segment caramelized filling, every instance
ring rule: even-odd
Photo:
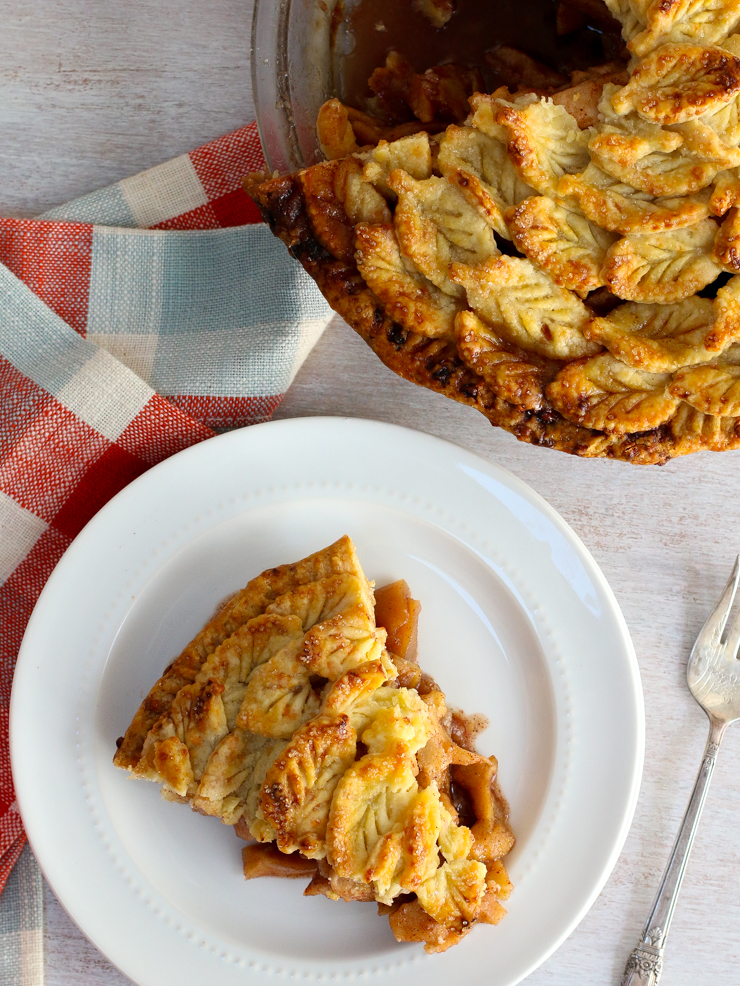
[[[480,74],[487,93],[502,85],[547,88],[566,84],[572,74],[625,56],[619,26],[600,0],[519,0],[515,3],[493,3],[488,0],[458,0],[455,11],[444,26],[437,29],[411,0],[388,4],[386,0],[345,0],[338,5],[335,21],[334,50],[335,90],[342,102],[374,113],[374,94],[368,80],[393,50],[401,54],[416,74],[451,62],[475,68]]]

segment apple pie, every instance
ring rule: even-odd
[[[502,859],[514,845],[505,804],[496,787],[497,760],[474,751],[475,719],[448,709],[443,692],[415,661],[415,634],[419,605],[400,582],[375,592],[360,565],[350,538],[346,537],[298,563],[267,570],[238,592],[192,641],[152,688],[118,747],[113,762],[136,777],[160,783],[163,797],[230,824],[248,842],[243,851],[244,876],[311,877],[305,894],[345,900],[376,901],[399,941],[422,942],[429,953],[443,951],[463,938],[475,923],[499,923],[511,886]]]
[[[605,0],[604,16],[619,21],[628,59],[573,73],[570,80],[534,62],[523,76],[522,56],[501,45],[490,55],[500,75],[508,71],[515,82],[484,94],[474,70],[448,64],[418,74],[395,52],[369,79],[378,118],[330,99],[319,115],[318,132],[326,160],[291,176],[250,175],[245,185],[274,231],[310,274],[334,309],[363,337],[386,365],[407,379],[476,408],[519,439],[586,457],[608,457],[648,465],[699,450],[721,451],[740,447],[740,37],[739,0]],[[388,112],[401,102],[406,121],[389,126]],[[437,8],[454,17],[454,5]]]

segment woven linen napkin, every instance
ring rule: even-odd
[[[96,511],[120,489],[156,462],[219,431],[268,420],[332,314],[316,287],[259,220],[259,212],[241,187],[242,176],[265,166],[254,123],[197,150],[56,209],[35,220],[0,219],[0,890],[23,851],[25,836],[15,802],[8,750],[8,709],[14,665],[27,621],[45,582],[67,546]],[[27,877],[36,864],[26,851],[24,871],[14,874],[13,892],[0,897],[0,968],[26,970],[6,981],[25,986],[41,982],[38,923],[41,881]]]

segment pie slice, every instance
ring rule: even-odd
[[[148,733],[158,720],[169,711],[175,697],[183,686],[193,684],[205,661],[219,646],[249,621],[265,612],[269,604],[279,596],[299,586],[335,574],[349,574],[360,575],[362,571],[349,538],[344,537],[331,546],[292,565],[284,565],[261,574],[235,595],[197,635],[167,668],[145,698],[120,743],[114,761],[116,765],[136,773]]]
[[[337,899],[378,901],[399,941],[422,941],[429,952],[443,951],[461,939],[475,923],[499,923],[511,886],[501,860],[513,846],[506,806],[495,787],[496,761],[474,751],[469,723],[462,714],[449,711],[439,686],[419,668],[414,654],[419,605],[402,582],[381,591],[379,612],[388,628],[377,626],[374,590],[361,568],[348,537],[298,563],[266,571],[237,595],[183,653],[191,655],[211,647],[196,672],[194,658],[186,666],[191,676],[168,669],[137,714],[113,761],[137,776],[161,783],[164,798],[190,804],[198,812],[219,817],[250,843],[244,850],[244,876],[312,877],[306,893]],[[166,694],[170,700],[143,734],[155,711],[154,699]]]

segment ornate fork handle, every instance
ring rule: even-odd
[[[620,986],[657,986],[662,971],[663,953],[666,939],[713,772],[725,725],[717,720],[712,719],[710,734],[696,782],[658,891],[640,941],[630,955]]]

